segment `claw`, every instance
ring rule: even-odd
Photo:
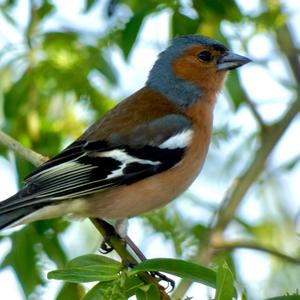
[[[159,272],[151,272],[151,275],[154,277],[159,279],[160,280],[167,282],[167,287],[164,288],[164,290],[167,290],[171,285],[171,288],[169,292],[168,293],[172,292],[174,290],[175,286],[175,281],[171,279],[165,275]]]
[[[107,242],[106,243],[106,239],[104,239],[101,244],[100,246],[100,250],[99,248],[100,253],[105,254],[107,254],[113,251],[114,249],[113,247],[109,246]]]

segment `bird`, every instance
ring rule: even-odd
[[[41,165],[25,178],[23,188],[14,195],[0,202],[0,229],[45,219],[67,216],[98,218],[108,221],[113,224],[166,205],[186,190],[198,175],[206,158],[211,138],[213,122],[213,112],[217,97],[223,86],[228,71],[235,69],[250,62],[249,58],[237,54],[231,51],[219,41],[202,35],[185,35],[173,39],[167,49],[160,53],[150,72],[144,87],[140,89],[119,103],[91,126],[76,140],[55,156]]]

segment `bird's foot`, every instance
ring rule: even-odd
[[[103,254],[107,254],[113,251],[114,249],[114,248],[110,246],[107,242],[107,240],[105,237],[100,246],[99,252]]]
[[[170,289],[168,288],[171,287],[169,292],[172,292],[174,290],[175,286],[175,281],[171,279],[162,273],[158,272],[150,272],[151,276],[158,279],[159,281],[163,281],[167,283],[167,286],[162,288],[164,288],[164,290]]]

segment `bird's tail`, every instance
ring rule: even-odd
[[[18,193],[5,200],[0,202],[0,230],[15,224],[20,220],[40,208],[35,205],[24,205],[24,203],[20,202],[20,194]]]

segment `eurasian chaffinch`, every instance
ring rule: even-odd
[[[0,203],[0,229],[8,226],[66,215],[117,220],[131,217],[164,205],[185,191],[199,173],[205,159],[210,141],[212,128],[212,115],[216,97],[222,86],[228,70],[234,69],[249,62],[248,58],[233,53],[218,41],[199,35],[189,35],[176,38],[168,48],[160,54],[152,69],[144,87],[120,103],[84,132],[82,136],[59,154],[40,166],[26,178],[24,187],[16,194]]]

